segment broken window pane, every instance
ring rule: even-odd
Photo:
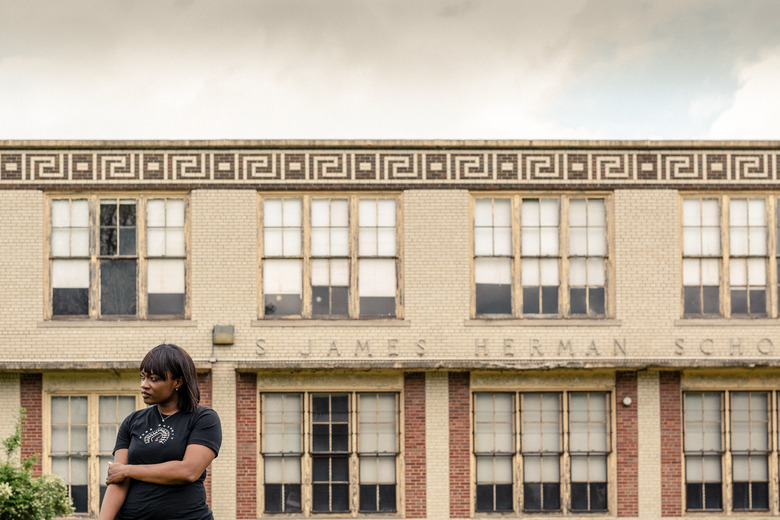
[[[136,260],[125,259],[117,260],[109,260],[105,259],[100,261],[100,291],[101,315],[135,315],[137,306],[137,277]]]

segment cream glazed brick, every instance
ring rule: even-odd
[[[639,494],[638,498],[640,518],[651,518],[656,519],[661,517],[661,472],[660,459],[661,443],[659,426],[660,422],[660,401],[659,372],[639,371],[637,384],[638,430],[638,480]]]
[[[616,316],[622,323],[620,334],[630,337],[634,355],[670,357],[674,352],[673,322],[680,317],[679,238],[680,234],[678,210],[679,198],[678,192],[673,190],[616,190],[614,196],[614,240],[615,256]]]
[[[0,242],[3,252],[0,256],[0,284],[6,297],[0,300],[0,333],[15,333],[35,327],[35,323],[43,318],[43,281],[45,232],[44,227],[44,196],[41,191],[15,190],[0,190]],[[0,358],[14,358],[25,357],[29,353],[30,345],[26,343],[2,341],[0,345]]]
[[[202,335],[201,343],[211,348],[210,335],[212,326],[231,324],[235,326],[235,342],[234,346],[220,348],[217,353],[218,359],[221,355],[250,357],[253,351],[254,331],[250,331],[248,325],[252,320],[257,318],[257,279],[259,275],[257,250],[258,234],[257,206],[259,201],[255,190],[194,190],[191,195],[191,220],[192,320],[197,322]]]
[[[424,322],[426,329],[438,334],[454,327],[460,328],[469,315],[470,295],[470,245],[469,192],[465,190],[410,190],[404,192],[403,220],[404,224],[404,274],[405,310],[407,319]]]
[[[444,519],[449,517],[449,383],[448,372],[427,372],[425,386],[426,408],[426,506],[428,519]]]
[[[19,374],[7,373],[0,373],[0,441],[13,434],[19,412],[20,404],[20,381]]]
[[[236,373],[232,363],[221,362],[213,365],[212,372],[212,407],[219,415],[222,427],[222,443],[219,455],[212,463],[211,475],[212,479],[212,492],[211,504],[215,518],[236,518],[236,387]]]

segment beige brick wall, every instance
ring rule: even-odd
[[[211,506],[216,518],[236,518],[236,512],[236,401],[235,383],[236,377],[233,365],[229,363],[217,363],[214,368],[212,374],[212,407],[219,414],[222,426],[222,443],[219,455],[212,463],[211,473],[212,479],[212,491]]]
[[[0,255],[0,279],[15,297],[5,299],[0,314],[3,359],[11,360],[95,360],[137,362],[151,346],[166,340],[185,346],[197,361],[205,363],[212,357],[211,328],[218,323],[235,325],[235,345],[215,348],[216,360],[257,362],[304,361],[471,359],[476,357],[512,362],[579,359],[609,363],[610,358],[662,359],[680,361],[703,358],[777,358],[780,340],[765,320],[680,320],[679,195],[675,190],[617,190],[614,194],[615,319],[600,320],[471,320],[469,316],[471,285],[469,192],[465,190],[409,190],[403,193],[403,287],[404,319],[385,322],[351,320],[323,321],[258,321],[258,199],[255,190],[199,190],[191,193],[191,282],[192,320],[174,322],[44,322],[44,237],[48,226],[44,221],[45,196],[37,191],[0,191],[0,220],[21,224],[0,227],[0,239],[21,251],[21,256]]]
[[[449,412],[449,395],[448,372],[427,372],[426,377],[426,455],[427,489],[426,502],[427,518],[432,520],[449,518]]]
[[[661,446],[659,425],[661,422],[659,401],[660,397],[658,372],[640,371],[638,375],[637,403],[638,417],[638,463],[640,470],[638,475],[639,479],[639,512],[641,518],[651,518],[656,519],[661,517],[661,485],[660,481],[661,473],[660,458]]]
[[[19,378],[18,374],[8,373],[0,373],[0,441],[13,434],[20,406],[20,395]]]

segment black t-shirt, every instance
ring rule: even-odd
[[[218,454],[222,438],[220,421],[216,412],[209,408],[200,406],[192,413],[177,412],[162,421],[156,405],[134,412],[123,421],[119,430],[114,450],[127,449],[129,464],[154,464],[175,460],[182,460],[188,444],[204,445]],[[203,482],[206,477],[205,470],[198,480],[190,484],[176,485],[161,485],[132,480],[125,500],[116,520],[211,520],[213,516],[206,503],[206,496]]]

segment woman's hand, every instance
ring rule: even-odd
[[[128,478],[126,473],[127,465],[122,463],[114,462],[109,462],[108,466],[106,482],[107,485],[112,484],[118,484],[124,482]]]

